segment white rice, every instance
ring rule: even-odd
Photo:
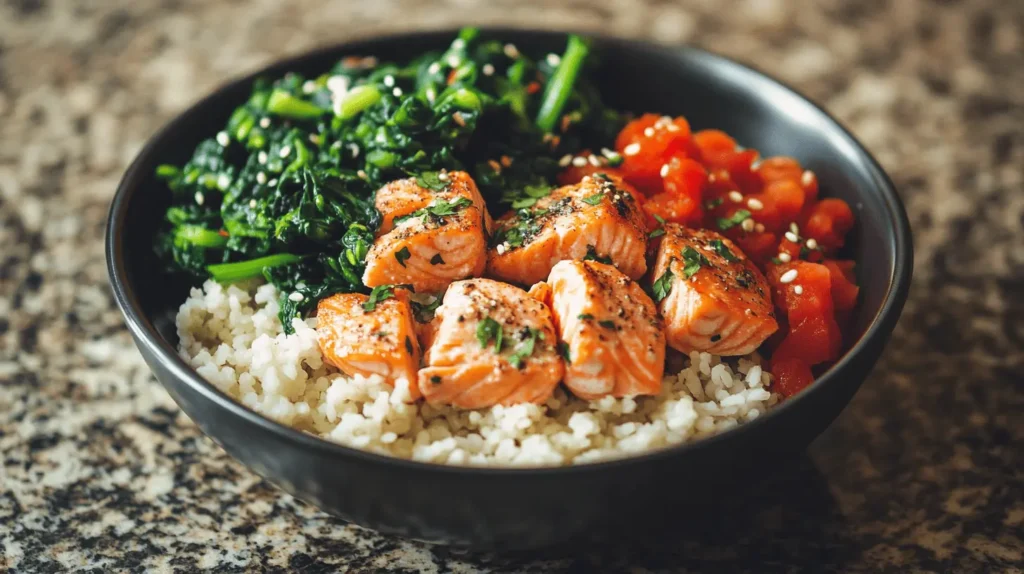
[[[692,353],[679,373],[666,376],[660,396],[585,401],[572,396],[560,387],[545,405],[524,404],[471,411],[420,404],[406,404],[407,387],[389,388],[380,377],[348,377],[323,362],[312,320],[293,320],[295,334],[285,335],[278,319],[277,291],[272,285],[221,285],[208,280],[202,289],[194,288],[177,315],[180,354],[205,379],[253,410],[282,423],[341,444],[401,458],[458,465],[537,466],[576,464],[625,456],[709,436],[756,418],[779,401],[779,395],[768,391],[772,377],[760,367],[757,355],[726,361],[706,353]]]

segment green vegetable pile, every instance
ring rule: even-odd
[[[492,210],[499,206],[526,207],[548,193],[560,168],[557,159],[567,153],[610,145],[623,122],[619,115],[602,104],[595,86],[586,77],[593,60],[586,40],[570,35],[564,54],[532,59],[509,44],[481,37],[476,29],[466,28],[444,52],[429,52],[404,63],[379,63],[373,58],[347,57],[319,77],[306,78],[296,74],[255,82],[250,99],[234,111],[223,130],[199,144],[185,166],[161,165],[156,172],[174,197],[154,248],[171,270],[228,283],[262,276],[281,290],[281,322],[290,331],[290,318],[304,315],[322,298],[338,292],[370,292],[361,281],[365,258],[381,218],[373,204],[374,192],[388,182],[413,175],[429,186],[440,170],[466,170],[472,175]]]

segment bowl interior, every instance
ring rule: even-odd
[[[817,174],[823,195],[842,198],[852,206],[857,220],[844,255],[855,260],[861,295],[847,338],[847,347],[856,347],[867,332],[880,329],[883,338],[893,326],[909,283],[910,237],[903,209],[883,172],[857,142],[823,111],[779,83],[741,65],[695,49],[658,47],[624,40],[600,39],[597,43],[601,57],[598,77],[608,103],[625,110],[686,116],[694,129],[715,128],[728,132],[743,146],[757,148],[763,156],[790,155]],[[125,176],[112,209],[109,252],[112,273],[131,321],[133,314],[144,332],[152,328],[152,342],[166,353],[166,360],[176,361],[174,315],[188,294],[188,279],[167,276],[152,250],[152,238],[170,201],[170,194],[151,174],[158,163],[186,161],[197,144],[222,126],[235,106],[246,99],[253,76],[233,81],[177,118],[149,143]],[[330,67],[339,57],[349,54],[375,55],[383,59],[399,59],[423,50],[445,47],[454,34],[450,31],[369,40],[318,51],[276,64],[258,75],[276,76],[292,70],[315,75]],[[490,32],[532,54],[563,50],[565,34],[505,30]],[[826,373],[815,386],[827,385],[830,373]]]

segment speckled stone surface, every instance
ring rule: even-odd
[[[279,2],[6,0],[0,7],[0,567],[23,572],[98,571],[448,572],[673,571],[1021,572],[1024,560],[1024,172],[1024,3],[1015,0],[703,1],[680,4],[659,1],[517,2]],[[800,466],[783,470],[786,485],[775,500],[697,539],[653,541],[649,547],[541,557],[468,556],[382,536],[343,523],[276,491],[204,438],[179,411],[147,371],[121,323],[107,286],[101,243],[107,206],[121,172],[149,135],[177,112],[228,77],[313,46],[386,31],[447,26],[456,21],[597,30],[669,43],[689,42],[750,62],[806,91],[851,127],[891,173],[908,206],[917,244],[915,282],[904,316],[878,368],[840,418],[812,447]]]

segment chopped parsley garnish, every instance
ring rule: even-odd
[[[523,188],[523,193],[526,197],[520,197],[512,201],[511,206],[514,209],[518,209],[532,207],[540,199],[549,195],[554,187],[543,185],[528,185]]]
[[[406,262],[411,256],[410,252],[407,246],[403,248],[395,253],[394,257],[402,267],[406,266]]]
[[[560,354],[566,362],[571,362],[570,350],[568,343],[562,341],[558,343],[558,349]]]
[[[702,266],[710,266],[710,263],[704,255],[690,247],[685,247],[682,251],[682,255],[684,263],[684,267],[683,272],[684,278],[689,279],[699,271]]]
[[[582,313],[577,316],[578,319],[585,320],[589,320],[594,318],[595,317],[591,314],[587,313]]]
[[[437,192],[442,191],[447,188],[450,183],[448,180],[443,180],[439,178],[439,172],[424,172],[418,177],[416,179],[417,184],[421,187]]]
[[[433,256],[429,261],[431,265],[441,265],[445,264],[445,262],[440,253],[438,253]]]
[[[772,263],[778,265],[782,263],[780,259],[776,257],[771,258],[771,260]]]
[[[715,239],[710,242],[710,244],[714,251],[730,262],[735,262],[739,260],[724,243],[721,239]]]
[[[479,324],[476,331],[476,336],[482,347],[486,348],[489,341],[493,339],[495,342],[495,352],[500,353],[502,347],[503,337],[503,331],[501,325],[496,321],[489,317],[485,317]]]
[[[600,256],[593,245],[587,245],[587,251],[583,259],[585,261],[596,261],[602,263],[612,265],[612,259],[606,256]]]
[[[672,287],[672,283],[674,279],[674,275],[671,270],[668,269],[656,280],[652,284],[652,296],[655,303],[658,303],[668,296]]]
[[[597,323],[601,326],[608,329],[612,329],[612,330],[616,329],[616,325],[614,321],[610,320],[602,320]]]
[[[430,304],[424,304],[413,301],[411,303],[415,316],[416,320],[421,323],[429,322],[433,317],[436,310],[442,303],[442,298],[438,295]]]
[[[394,288],[401,288],[412,289],[411,285],[405,285],[387,284],[374,287],[371,292],[367,301],[363,303],[362,307],[364,311],[369,312],[373,311],[379,303],[387,299],[394,297]]]
[[[705,204],[705,208],[708,210],[712,210],[718,207],[724,203],[724,198],[719,197],[708,201]]]
[[[653,230],[647,236],[652,239],[666,234],[664,227],[666,223],[664,219],[660,216],[655,214],[653,216],[656,221],[660,224],[660,227]]]
[[[452,202],[445,200],[438,200],[428,207],[417,210],[410,214],[400,217],[395,218],[394,221],[397,224],[416,217],[423,217],[425,221],[428,217],[436,219],[446,216],[453,215],[473,204],[471,200],[465,197],[461,197]]]
[[[528,327],[524,329],[525,334],[521,343],[518,349],[508,357],[509,363],[515,368],[520,369],[524,366],[525,359],[533,354],[537,339],[543,340],[544,334],[537,329]]]
[[[581,199],[584,203],[595,206],[599,204],[602,200],[605,194],[602,192],[600,192],[595,194]]]
[[[727,230],[735,226],[740,224],[745,220],[751,216],[751,212],[744,210],[739,210],[731,216],[727,218],[718,218],[717,225],[720,230]]]

